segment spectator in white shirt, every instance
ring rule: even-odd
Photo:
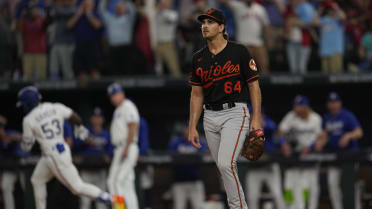
[[[225,3],[229,5],[232,8],[235,15],[235,19],[237,24],[237,32],[236,37],[237,41],[245,45],[249,50],[252,55],[256,61],[259,68],[262,73],[269,73],[269,63],[267,51],[265,45],[264,37],[268,43],[265,43],[269,46],[271,45],[270,36],[270,24],[268,16],[266,11],[264,7],[257,3],[252,0],[243,0],[239,1],[233,0],[225,0]]]

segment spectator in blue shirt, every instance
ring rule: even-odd
[[[174,205],[174,209],[186,209],[187,202],[190,201],[193,209],[200,209],[205,200],[205,196],[204,185],[201,179],[201,170],[200,166],[194,165],[175,165],[173,168],[173,185],[172,190]],[[182,125],[182,129],[180,135],[172,139],[171,139],[168,150],[171,153],[176,155],[178,154],[191,155],[201,153],[205,153],[207,150],[207,145],[202,139],[200,142],[201,146],[200,150],[194,147],[188,142],[188,128],[186,123]]]
[[[320,27],[320,42],[319,53],[321,58],[321,62],[322,68],[323,73],[341,73],[343,69],[343,63],[344,41],[344,22],[346,19],[346,15],[336,2],[326,1],[319,9],[316,17],[314,20],[316,24]],[[321,14],[324,13],[324,15]]]
[[[265,182],[269,189],[275,201],[276,207],[279,209],[285,209],[282,192],[280,168],[278,163],[273,163],[263,167],[259,167],[251,170],[247,172],[246,179],[246,192],[249,205],[249,209],[259,209],[259,200],[261,196],[262,187]],[[273,152],[278,151],[279,145],[275,140],[275,136],[277,129],[277,124],[262,111],[263,125],[266,140],[265,143],[265,152]],[[251,114],[252,112],[252,106],[248,104],[248,108]]]
[[[90,137],[80,146],[80,154],[84,155],[93,156],[102,156],[106,159],[113,156],[113,145],[111,144],[109,132],[103,128],[105,119],[101,108],[95,107],[93,111],[92,115],[90,119],[90,126],[88,129],[90,133]],[[99,187],[103,190],[106,188],[106,184],[107,174],[106,169],[103,168],[98,170],[81,170],[81,176],[84,181],[94,184]],[[89,209],[90,207],[91,200],[82,196],[81,201],[80,209]],[[105,209],[107,208],[104,204],[96,203],[96,209]]]
[[[16,158],[23,157],[27,155],[21,148],[19,142],[14,140],[13,137],[16,138],[20,136],[19,132],[12,130],[6,130],[5,127],[7,122],[6,118],[0,115],[0,156],[4,158]],[[17,169],[13,170],[9,170],[5,169],[2,173],[1,182],[1,187],[3,195],[4,201],[4,209],[12,209],[16,208],[15,206],[15,202],[13,194],[17,180],[20,180],[21,186],[24,191],[25,187],[25,176],[22,171]]]
[[[353,113],[346,109],[342,107],[342,103],[341,98],[336,92],[331,92],[328,97],[327,107],[329,112],[323,117],[323,133],[317,141],[315,145],[315,150],[320,151],[324,149],[329,151],[338,152],[354,150],[354,151],[358,149],[357,141],[363,136],[363,131],[356,117]],[[342,191],[340,187],[341,174],[341,170],[334,166],[328,167],[328,188],[330,195],[331,202],[334,209],[343,209],[342,200]]]
[[[232,10],[224,4],[223,5],[223,1],[219,0],[218,3],[218,9],[222,11],[225,15],[226,21],[226,32],[227,32],[229,36],[229,40],[235,40],[236,38],[236,28],[234,14]]]
[[[132,37],[134,26],[136,14],[136,9],[134,5],[131,1],[117,1],[115,7],[114,14],[108,10],[112,3],[108,3],[107,0],[102,0],[99,5],[99,10],[103,20],[104,25],[107,31],[107,34],[109,46],[110,56],[112,64],[111,68],[112,74],[120,75],[134,73],[135,67],[132,63],[131,53],[133,53],[132,44]]]
[[[74,54],[74,68],[77,73],[81,79],[85,79],[89,72],[93,79],[97,79],[100,78],[100,74],[99,69],[101,62],[100,47],[100,43],[102,36],[102,22],[96,6],[98,1],[99,0],[78,0],[77,6],[78,6],[77,12],[71,17],[67,23],[67,28],[75,30],[75,40],[76,42]]]

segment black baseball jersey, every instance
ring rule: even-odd
[[[259,76],[255,62],[245,46],[232,42],[228,41],[226,47],[216,55],[212,54],[207,46],[194,54],[192,61],[192,70],[190,73],[190,77],[189,84],[203,87],[204,101],[205,104],[219,104],[229,102],[248,102],[249,96],[247,82],[256,80]]]

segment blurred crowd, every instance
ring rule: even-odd
[[[222,10],[227,17],[227,31],[230,39],[246,45],[255,59],[262,73],[283,72],[298,74],[305,74],[311,71],[320,73],[367,72],[372,71],[372,3],[367,0],[341,0],[337,1],[327,0],[2,0],[0,4],[0,78],[19,80],[68,79],[98,79],[103,76],[134,75],[150,74],[159,76],[166,75],[177,78],[189,72],[192,54],[205,44],[200,32],[200,25],[196,20],[197,15],[212,7]]]
[[[263,125],[266,138],[265,149],[266,154],[279,154],[283,157],[302,157],[311,153],[328,152],[349,152],[358,150],[358,142],[363,136],[363,129],[356,116],[343,106],[341,95],[335,92],[330,92],[325,103],[328,112],[318,113],[313,110],[310,99],[303,95],[298,95],[289,103],[293,106],[282,118],[278,123],[272,120],[269,113],[263,111]],[[267,203],[279,209],[292,208],[301,208],[318,209],[320,200],[320,176],[322,172],[327,175],[328,189],[328,195],[333,209],[344,209],[341,185],[342,170],[338,164],[324,165],[322,171],[318,163],[302,165],[298,164],[284,165],[273,162],[256,167],[250,167],[245,175],[245,186],[249,208],[254,209],[260,208],[261,198],[273,200]],[[172,172],[171,180],[172,184],[168,191],[162,195],[162,199],[173,201],[173,208],[165,203],[162,208],[186,209],[189,201],[193,209],[224,209],[224,193],[222,189],[221,194],[207,194],[204,186],[202,169],[200,164],[173,164],[169,168]],[[65,120],[64,129],[65,139],[71,148],[75,157],[84,155],[88,159],[97,159],[102,156],[105,162],[110,162],[113,155],[113,147],[110,134],[105,128],[107,124],[102,109],[96,106],[91,112],[88,127],[91,137],[84,142],[74,135],[73,128],[69,122]],[[194,156],[208,155],[208,146],[202,135],[201,139],[202,149],[197,149],[188,142],[188,128],[186,122],[175,122],[169,141],[167,152],[174,160],[181,159],[188,161]],[[0,115],[0,157],[24,158],[30,154],[21,150],[19,142],[11,138],[19,136],[19,132],[7,128],[7,119]],[[23,187],[25,181],[23,171],[15,169],[10,170],[4,169],[1,176],[1,187],[5,205],[4,209],[15,209],[13,194],[15,183],[19,181]],[[136,175],[141,189],[137,191],[145,197],[142,202],[143,208],[150,209],[153,205],[152,201],[154,181],[154,166],[147,165]],[[145,118],[141,117],[140,122],[138,143],[140,155],[139,159],[150,154],[152,141],[149,137],[149,126]],[[90,182],[104,189],[107,176],[107,170],[103,168],[98,170],[80,169],[81,176],[86,182]],[[82,198],[80,202],[80,209],[90,209],[90,199]],[[356,185],[356,208],[360,209],[360,193]],[[96,208],[104,209],[105,205],[96,205]],[[268,192],[262,192],[265,184]],[[32,152],[37,153],[37,149]]]

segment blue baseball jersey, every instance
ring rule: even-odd
[[[92,128],[88,126],[88,128],[90,135],[90,143],[87,143],[79,139],[78,138],[77,143],[79,146],[79,153],[85,155],[102,155],[106,154],[112,157],[113,155],[114,146],[112,145],[110,137],[109,132],[103,129],[101,132],[94,132]]]
[[[203,141],[205,140],[200,140],[200,143],[202,147],[198,149],[192,146],[193,145],[188,142],[188,140],[183,137],[177,137],[173,139],[172,139],[169,146],[168,151],[174,154],[178,153],[181,154],[188,154],[205,153],[207,150],[207,144]],[[176,182],[184,182],[200,180],[201,178],[201,171],[200,166],[190,165],[175,165],[173,171],[173,180]]]
[[[342,109],[338,115],[334,116],[330,115],[329,113],[324,116],[323,123],[323,129],[327,132],[328,136],[328,142],[326,146],[326,149],[333,150],[337,150],[341,149],[338,144],[342,136],[346,133],[355,130],[355,129],[360,127],[360,123],[359,122],[353,113],[345,109]],[[354,150],[358,148],[358,145],[356,140],[351,140],[349,144],[345,149],[354,149]]]
[[[267,152],[273,151],[277,148],[277,144],[274,141],[274,136],[277,129],[277,125],[273,120],[268,117],[264,116],[263,119],[263,126],[266,139],[265,144],[265,151],[269,151]]]
[[[140,117],[139,131],[138,142],[139,148],[139,152],[140,156],[143,156],[147,154],[150,148],[149,135],[148,124],[146,120],[142,117]]]

